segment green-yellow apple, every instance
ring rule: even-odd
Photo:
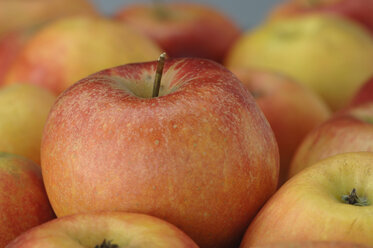
[[[8,248],[39,248],[43,247],[64,248],[79,248],[83,247],[96,248],[123,248],[127,247],[146,248],[199,248],[187,235],[177,228],[167,222],[152,216],[141,214],[121,212],[98,212],[96,213],[88,213],[73,215],[53,220],[31,229],[18,237],[5,247]]]
[[[46,90],[35,85],[21,84],[14,84],[12,85],[0,87],[0,152],[6,152],[21,155],[30,159],[40,165],[40,145],[44,126],[49,112],[56,98],[53,94]]]
[[[324,14],[310,14],[271,22],[264,24],[253,31],[249,31],[239,39],[230,52],[226,61],[227,68],[242,67],[252,67],[260,69],[267,69],[287,75],[310,88],[320,95],[333,110],[337,110],[345,106],[351,99],[356,90],[369,78],[373,75],[373,38],[367,31],[357,24],[341,17]]]
[[[77,213],[106,210],[118,210],[143,213],[161,218],[177,226],[202,247],[233,247],[238,244],[247,226],[262,205],[275,191],[278,183],[279,163],[278,147],[273,133],[266,119],[250,94],[233,74],[221,65],[210,60],[191,58],[166,60],[159,93],[153,97],[153,85],[156,68],[163,63],[152,62],[129,64],[105,70],[81,80],[60,95],[49,115],[43,135],[41,153],[43,177],[51,204],[59,217]]]
[[[55,218],[53,211],[49,203],[44,187],[40,167],[30,160],[20,156],[0,152],[0,239],[0,247],[3,247],[13,239],[25,231],[33,227]]]
[[[281,18],[287,18],[292,16],[306,14],[316,12],[323,12],[340,15],[345,18],[347,18],[358,23],[364,27],[371,32],[373,32],[373,18],[372,14],[373,10],[373,1],[369,0],[302,0],[289,0],[286,2],[282,3],[275,7],[269,15],[270,19]]]
[[[274,243],[266,245],[248,246],[243,245],[239,248],[371,248],[372,246],[363,245],[361,244],[333,241],[303,241],[298,242],[295,241],[291,242],[284,242]]]
[[[279,147],[280,159],[280,171],[279,184],[281,184],[286,180],[291,160],[296,149],[306,135],[317,126],[328,119],[330,115],[330,110],[320,97],[310,90],[293,80],[276,73],[268,71],[264,71],[248,69],[232,69],[231,71],[239,78],[244,85],[253,95],[270,124],[274,132]]]
[[[155,60],[161,52],[159,48],[147,38],[121,23],[101,18],[84,16],[80,17],[65,18],[49,24],[40,30],[30,39],[13,64],[5,78],[5,84],[9,84],[17,82],[23,82],[35,84],[42,86],[58,94],[78,80],[98,71],[125,63]]]
[[[146,35],[156,42],[171,57],[201,57],[210,59],[221,62],[232,45],[240,35],[241,31],[239,27],[227,16],[222,12],[215,9],[211,6],[203,5],[195,3],[182,3],[177,3],[134,4],[124,7],[117,12],[115,18],[124,22]]]
[[[87,0],[66,0],[62,1],[58,0],[47,0],[25,1],[9,1],[5,0],[0,2],[0,36],[4,33],[14,30],[27,28],[47,22],[61,17],[84,14],[85,15],[96,15],[98,14],[91,2]]]
[[[344,153],[333,156],[319,162],[304,170],[286,182],[266,203],[251,223],[243,239],[241,247],[249,247],[255,245],[261,245],[279,242],[332,241],[349,242],[373,246],[372,228],[373,224],[373,204],[373,152],[358,152],[356,153]]]
[[[369,151],[373,152],[373,102],[351,108],[336,114],[330,119],[309,133],[304,139],[297,149],[290,166],[288,178],[292,176],[322,159],[341,153],[350,152]]]

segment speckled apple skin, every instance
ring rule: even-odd
[[[61,94],[51,111],[45,127],[41,147],[42,171],[48,195],[57,217],[90,211],[107,210],[121,210],[144,213],[159,217],[179,227],[202,247],[233,247],[238,244],[247,226],[262,205],[275,192],[279,174],[279,158],[277,144],[270,126],[250,94],[232,73],[217,63],[208,60],[185,58],[166,61],[159,98],[150,98],[157,62],[130,64],[102,71],[80,81]]]

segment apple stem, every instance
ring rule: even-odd
[[[104,239],[101,245],[96,245],[95,248],[119,248],[119,245],[115,244],[112,244],[111,241],[106,241],[108,240]]]
[[[343,195],[342,198],[343,202],[347,204],[358,206],[367,206],[369,205],[367,199],[365,198],[358,197],[357,193],[355,188],[354,187],[349,195]]]
[[[158,59],[158,60],[155,77],[153,88],[152,98],[153,97],[158,97],[159,95],[159,93],[161,82],[163,71],[164,66],[166,57],[167,56],[165,52],[163,53],[162,53]]]

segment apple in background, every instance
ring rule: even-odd
[[[135,4],[124,7],[116,13],[115,18],[125,23],[149,37],[157,43],[171,57],[199,57],[206,58],[221,62],[232,45],[240,35],[241,31],[239,27],[226,15],[210,6],[193,3],[155,3],[153,4]]]
[[[40,146],[44,125],[50,110],[56,98],[53,94],[44,89],[34,85],[20,84],[12,84],[14,85],[4,86],[0,89],[0,151],[21,155],[30,159],[40,165]]]
[[[66,0],[62,1],[58,0],[38,0],[36,1],[0,1],[0,36],[4,33],[11,31],[32,27],[62,17],[76,15],[97,15],[97,12],[91,2],[86,0]]]
[[[161,52],[159,48],[151,41],[121,23],[104,19],[84,16],[85,17],[75,17],[62,19],[47,25],[36,33],[27,43],[9,70],[5,78],[5,84],[10,84],[18,82],[37,84],[50,90],[56,94],[60,93],[76,81],[100,70],[126,63],[153,60],[157,58]]]
[[[129,64],[105,70],[81,80],[60,95],[51,111],[43,134],[41,151],[43,176],[49,198],[58,217],[78,213],[108,210],[118,210],[143,213],[161,218],[177,226],[202,247],[234,247],[238,245],[246,228],[261,206],[275,191],[278,183],[279,163],[278,149],[274,135],[267,121],[253,98],[236,77],[224,67],[210,60],[191,58],[166,60],[159,95],[152,96],[156,68],[163,63],[154,62]]]
[[[237,76],[248,90],[253,94],[254,98],[266,117],[273,130],[279,147],[280,159],[280,171],[279,184],[281,185],[287,178],[289,166],[294,153],[296,149],[306,135],[317,126],[329,118],[330,114],[330,110],[323,101],[317,95],[307,88],[290,79],[279,74],[266,71],[247,69],[230,70]]]
[[[50,205],[44,187],[40,167],[31,161],[23,157],[0,152],[0,218],[1,222],[0,229],[0,247],[4,247],[13,239],[25,231],[33,227],[55,218],[53,211]]]
[[[88,213],[73,215],[53,220],[36,227],[26,232],[7,245],[6,248],[28,248],[51,247],[60,248],[83,247],[117,248],[121,247],[154,248],[198,248],[198,246],[184,233],[174,226],[160,219],[151,216],[140,214],[121,212],[99,212],[97,213]]]
[[[309,133],[304,139],[297,149],[290,166],[288,178],[294,175],[305,168],[310,166],[318,161],[336,154],[348,152],[369,151],[373,152],[373,102],[370,102],[338,113],[330,119]]]
[[[350,104],[350,107],[354,107],[360,105],[373,101],[373,77],[366,82],[362,85],[353,98]]]
[[[239,248],[371,248],[371,246],[368,246],[360,244],[343,242],[333,241],[309,241],[297,242],[293,241],[295,242],[284,242],[274,243],[266,245],[248,246],[242,246]]]
[[[270,20],[287,17],[291,17],[297,15],[306,14],[316,12],[322,12],[341,15],[343,17],[349,19],[358,23],[363,26],[369,31],[373,33],[373,1],[369,0],[320,0],[316,1],[308,0],[290,0],[286,2],[279,4],[269,15]]]
[[[228,68],[245,67],[270,70],[287,75],[310,88],[323,98],[333,111],[340,109],[348,104],[354,94],[361,85],[373,75],[373,40],[370,34],[359,25],[337,16],[317,14],[312,14],[283,19],[264,24],[253,31],[248,31],[234,46],[227,57],[226,64]]]
[[[250,225],[243,239],[241,247],[250,247],[256,245],[262,245],[279,242],[331,241],[349,242],[373,246],[372,228],[373,224],[372,206],[373,198],[373,153],[369,152],[345,153],[330,157],[317,163],[296,175],[284,184],[266,203]]]

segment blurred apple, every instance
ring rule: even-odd
[[[0,88],[0,151],[5,152],[12,153],[24,156],[32,160],[40,165],[40,146],[43,128],[50,110],[54,102],[56,97],[46,90],[33,85],[21,84],[14,84]]]
[[[336,154],[348,152],[369,151],[373,151],[373,101],[347,110],[337,114],[332,118],[315,129],[308,134],[299,146],[295,154],[289,170],[289,178],[305,168],[310,166],[318,161]]]
[[[198,248],[198,246],[184,233],[174,226],[160,219],[154,217],[141,214],[118,212],[100,212],[98,213],[87,213],[74,215],[56,219],[34,228],[26,232],[7,245],[6,248],[38,248],[42,247],[67,248],[77,247],[118,248],[126,247],[147,248]]]
[[[369,152],[345,153],[330,157],[317,163],[296,175],[284,184],[266,203],[250,225],[243,239],[241,247],[250,247],[256,245],[262,245],[280,242],[329,241],[349,242],[373,246],[372,226],[373,226],[372,204],[373,200],[373,153]]]
[[[32,27],[61,17],[84,14],[93,15],[97,15],[97,13],[91,2],[87,0],[44,0],[22,1],[3,0],[5,1],[0,1],[0,36],[4,33],[11,31]]]
[[[33,227],[55,218],[53,211],[50,205],[44,187],[40,167],[31,161],[23,157],[0,152],[0,239],[0,247],[4,247],[13,239],[25,231]]]
[[[241,32],[238,26],[226,15],[210,6],[193,3],[155,3],[153,4],[135,4],[126,6],[116,14],[116,19],[120,20],[138,30],[156,42],[171,57],[201,57],[210,59],[221,62],[232,45],[239,36]]]
[[[289,76],[310,88],[320,95],[333,110],[338,110],[346,105],[360,86],[373,75],[373,40],[370,34],[361,27],[355,23],[336,16],[315,14],[283,19],[265,24],[255,30],[244,35],[235,45],[228,56],[226,64],[229,68],[242,67],[248,67],[272,70]]]
[[[43,134],[41,154],[43,176],[49,198],[58,217],[78,213],[107,210],[118,210],[144,213],[161,218],[177,226],[202,247],[237,247],[246,228],[259,209],[277,188],[279,167],[278,148],[272,131],[267,121],[252,97],[235,76],[221,65],[210,60],[191,58],[166,60],[159,94],[153,95],[153,85],[157,63],[153,62],[126,65],[102,71],[83,79],[61,94],[51,111]]]
[[[74,17],[60,20],[47,25],[36,33],[28,42],[15,61],[6,76],[5,84],[20,82],[36,84],[46,88],[58,95],[69,86],[80,79],[98,71],[106,68],[132,62],[138,62],[156,59],[161,52],[159,48],[145,37],[137,33],[123,24],[101,18],[85,17]]]
[[[248,246],[243,245],[239,248],[370,248],[373,246],[368,246],[360,244],[343,242],[333,241],[302,241],[304,242],[300,241],[298,242],[295,241],[291,242],[284,242],[274,243],[266,245]]]
[[[310,0],[289,0],[288,2],[282,3],[275,7],[273,11],[270,14],[270,19],[274,19],[288,17],[316,12],[323,12],[333,14],[337,14],[356,22],[363,26],[369,31],[373,33],[373,1],[369,0],[316,0],[318,1]]]
[[[354,96],[349,106],[352,107],[364,104],[373,101],[373,77],[372,77],[362,85]]]
[[[273,130],[279,147],[280,157],[280,175],[279,184],[281,185],[287,178],[289,166],[294,153],[296,149],[306,135],[317,126],[330,117],[330,110],[323,101],[318,96],[308,89],[290,79],[278,74],[267,71],[263,71],[247,69],[230,70],[239,78],[246,88],[250,91],[269,122]]]

